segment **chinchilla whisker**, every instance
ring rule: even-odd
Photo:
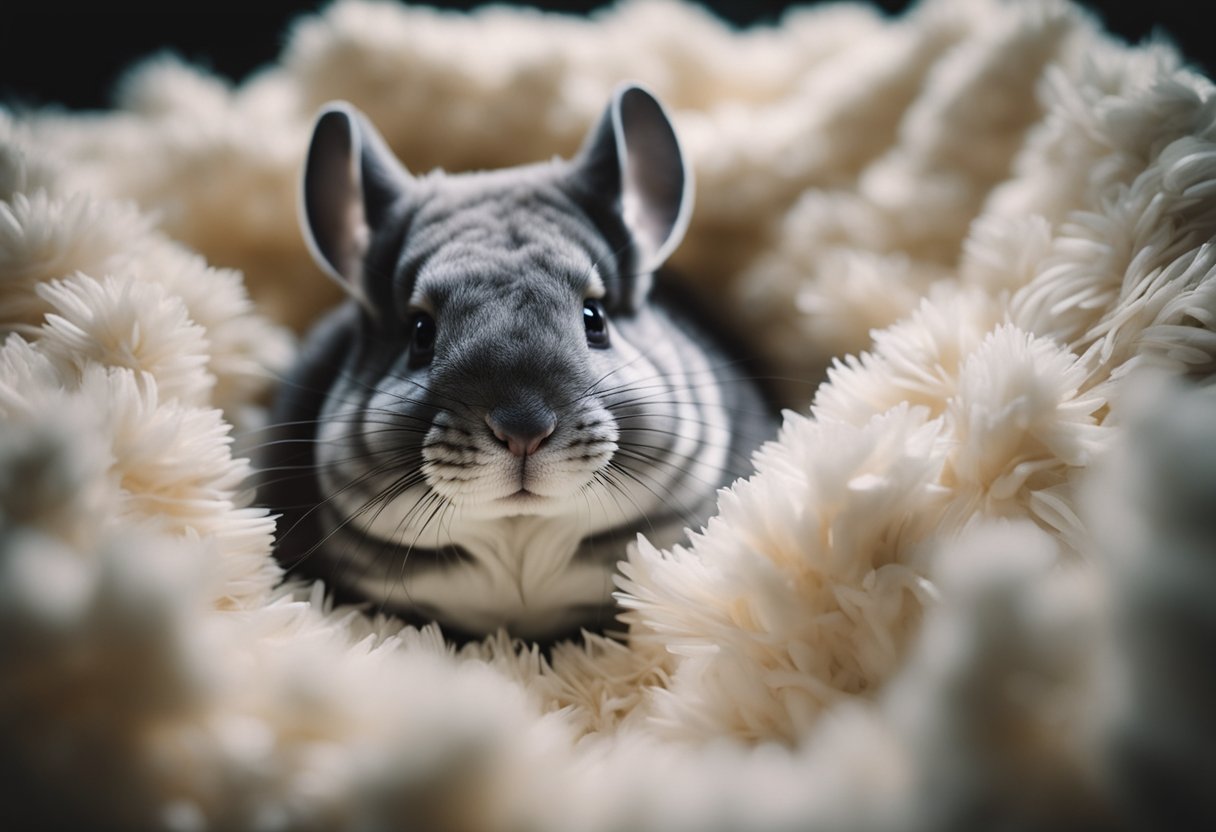
[[[678,505],[672,505],[666,496],[641,479],[637,472],[629,469],[616,459],[608,464],[611,469],[629,478],[652,494],[658,502],[670,511],[679,516],[691,525],[696,523],[698,515],[681,500],[677,500]],[[653,480],[653,475],[646,478]]]
[[[678,431],[662,428],[648,423],[634,424],[634,420],[639,419],[654,422],[662,419],[658,414],[640,413],[623,415],[617,419],[619,436],[623,438],[642,433],[677,438],[686,438],[688,431]],[[771,437],[770,433],[750,432],[736,432],[727,442],[720,443],[702,437],[701,441],[709,447],[732,449],[741,440],[749,447],[758,447]],[[701,419],[686,418],[681,420],[684,424],[712,430],[722,428],[719,423]]]
[[[622,402],[613,402],[609,407],[614,413],[623,410],[633,409],[645,406],[696,406],[695,402],[676,399],[665,400],[646,397],[639,397],[635,400]],[[732,405],[727,403],[718,403],[716,407],[730,414],[748,416],[759,418],[767,414],[749,407]],[[621,415],[628,418],[631,414],[626,413]],[[670,414],[663,418],[671,419]]]
[[[425,482],[425,477],[412,475],[402,478],[365,503],[347,518],[348,522],[361,517],[371,510],[372,514],[366,525],[370,527],[374,526],[382,514],[399,496],[415,486]],[[398,533],[402,532],[411,517],[418,511],[419,507],[439,496],[432,491],[428,491],[421,501],[415,504],[397,524],[392,534],[381,542],[380,547],[381,556],[391,546]],[[348,560],[354,554],[348,549],[349,554],[344,553],[337,565],[338,574],[343,574],[348,566]],[[368,561],[365,565],[360,580],[364,577],[372,562]]]
[[[336,490],[320,501],[314,504],[287,529],[279,533],[280,539],[291,534],[299,525],[310,517],[319,509],[330,503],[344,492],[356,487],[366,481],[373,478],[387,469],[394,466],[390,463],[381,463],[381,464],[365,472],[360,476],[352,480]],[[301,560],[321,546],[333,533],[310,548]],[[344,521],[334,532],[343,527],[348,521]]]
[[[653,467],[659,467],[676,472],[686,478],[703,484],[708,487],[717,487],[717,482],[708,480],[693,473],[692,466],[683,465],[675,460],[661,456],[643,453],[632,448],[621,447],[614,461],[625,467],[629,467],[626,463],[630,461]],[[630,467],[631,470],[640,475],[650,475],[647,470]],[[651,479],[657,479],[651,475]]]
[[[338,413],[325,418],[304,419],[269,423],[234,432],[230,436],[234,439],[282,430],[286,428],[316,426],[328,424],[380,424],[397,426],[402,419],[407,422],[414,421],[430,426],[430,420],[426,420],[407,414],[401,414],[386,410],[369,408],[365,408],[357,412]],[[381,422],[368,418],[368,414],[386,417],[394,421]],[[414,426],[402,424],[401,427]]]
[[[408,596],[408,586],[405,580],[405,570],[410,556],[413,552],[426,528],[434,518],[436,513],[445,506],[447,501],[435,492],[431,492],[416,508],[420,508],[419,514],[429,512],[408,546],[401,553],[401,563],[396,580],[396,584],[402,587]],[[394,538],[400,533],[404,534],[405,525],[407,521],[403,519],[394,533]],[[382,601],[378,612],[383,613],[386,601]],[[389,598],[389,593],[385,590],[384,597]],[[386,570],[385,580],[389,580],[389,575]],[[411,511],[411,515],[416,513]]]
[[[614,475],[615,469],[610,466],[597,472],[596,477],[607,485],[607,491],[613,498],[621,512],[622,517],[629,518],[630,516],[620,504],[617,495],[627,500],[632,506],[634,510],[634,516],[641,518],[653,533],[655,530],[646,512],[638,504]]]
[[[250,454],[270,448],[285,446],[311,446],[322,445],[331,446],[336,444],[334,441],[315,437],[292,437],[266,441],[243,447],[242,452],[246,454]],[[386,426],[372,431],[366,431],[360,434],[365,438],[391,435],[408,436],[425,436],[426,432],[406,426]],[[260,470],[273,470],[263,466]]]

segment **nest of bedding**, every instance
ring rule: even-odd
[[[1216,514],[1216,105],[1212,86],[1162,43],[1130,48],[1064,1],[929,0],[896,21],[853,3],[790,13],[777,25],[737,33],[681,2],[628,2],[589,20],[496,9],[463,15],[345,0],[295,25],[280,61],[237,88],[167,58],[131,72],[112,112],[0,112],[0,582],[0,815],[23,828],[562,830],[966,829],[996,819],[1010,828],[1150,828],[1216,821],[1213,791]],[[641,539],[625,556],[618,581],[629,641],[562,645],[547,658],[502,636],[453,651],[438,634],[326,604],[324,588],[286,581],[270,555],[275,520],[249,503],[247,454],[300,331],[336,298],[310,263],[296,228],[293,192],[313,112],[326,99],[345,97],[371,116],[412,170],[494,167],[571,153],[615,83],[643,81],[669,104],[698,178],[698,206],[674,264],[790,382],[782,433],[755,456],[755,474],[722,493],[717,517],[687,547],[660,552]]]

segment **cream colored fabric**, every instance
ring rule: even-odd
[[[851,3],[789,14],[778,26],[734,33],[688,4],[632,1],[588,21],[497,9],[464,16],[348,0],[297,24],[279,61],[238,88],[165,58],[134,70],[111,113],[0,113],[0,323],[10,334],[0,351],[0,769],[22,772],[27,811],[71,810],[132,827],[298,829],[593,829],[964,828],[974,810],[1040,823],[1119,816],[1143,799],[1135,743],[1167,737],[1165,760],[1186,772],[1205,759],[1192,665],[1210,661],[1213,530],[1204,512],[1216,499],[1216,399],[1206,382],[1216,357],[1216,120],[1212,86],[1163,45],[1130,48],[1105,38],[1098,24],[1064,3],[930,0],[897,21]],[[781,436],[757,455],[755,476],[722,493],[718,515],[689,548],[662,552],[639,540],[618,579],[631,640],[560,647],[549,662],[500,638],[452,654],[437,635],[323,605],[321,587],[285,585],[269,554],[274,520],[248,505],[246,461],[275,379],[290,363],[295,337],[336,295],[309,261],[296,227],[295,185],[312,112],[328,98],[347,98],[369,114],[413,171],[501,166],[571,152],[618,80],[647,83],[671,109],[699,183],[692,227],[672,263],[766,355],[790,407]],[[1193,641],[1166,638],[1182,621],[1199,628]]]

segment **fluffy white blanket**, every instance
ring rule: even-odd
[[[457,15],[345,0],[293,29],[281,61],[238,88],[168,59],[132,72],[114,112],[0,114],[0,414],[0,818],[132,829],[714,830],[975,828],[998,815],[1013,826],[1089,828],[1216,816],[1212,785],[1216,562],[1216,248],[1216,95],[1167,45],[1127,48],[1064,2],[929,0],[899,21],[852,3],[790,14],[777,26],[736,33],[680,2],[629,2],[590,21],[503,10]],[[325,604],[322,588],[287,584],[269,555],[274,521],[248,503],[246,454],[275,376],[290,362],[297,331],[335,296],[309,263],[295,223],[294,184],[313,110],[327,98],[349,98],[371,116],[413,170],[498,166],[571,151],[617,81],[648,83],[671,108],[699,180],[695,219],[674,264],[766,353],[792,405],[779,438],[756,456],[754,476],[722,493],[718,516],[687,550],[657,551],[641,539],[620,568],[629,644],[593,639],[545,658],[499,637],[453,654],[437,635]]]

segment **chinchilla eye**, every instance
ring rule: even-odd
[[[436,338],[436,324],[432,316],[424,312],[416,312],[410,319],[409,327],[411,339],[410,346],[410,360],[411,366],[418,367],[428,364],[433,356],[433,352]]]
[[[595,299],[589,299],[584,302],[583,311],[583,320],[588,344],[599,347],[606,346],[608,342],[608,332],[606,316],[599,300]]]

